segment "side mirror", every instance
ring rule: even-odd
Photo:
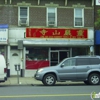
[[[64,64],[62,64],[61,67],[64,67]]]

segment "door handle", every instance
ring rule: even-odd
[[[88,69],[91,67],[87,66]]]
[[[75,69],[75,67],[72,68]]]

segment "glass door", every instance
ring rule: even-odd
[[[69,57],[69,51],[60,50],[59,53],[59,60],[60,62],[64,59]]]
[[[59,63],[59,51],[51,51],[50,54],[50,65],[53,66]]]

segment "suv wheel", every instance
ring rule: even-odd
[[[56,77],[52,74],[48,74],[46,75],[45,75],[42,81],[44,85],[49,86],[55,85],[56,81]]]
[[[100,84],[100,75],[95,73],[94,73],[90,75],[89,78],[89,83],[92,85],[96,85]]]

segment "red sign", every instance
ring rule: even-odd
[[[88,34],[87,29],[66,29],[52,28],[26,28],[26,38],[64,38],[69,39],[67,38],[71,39],[69,38],[73,39],[71,38],[78,39],[76,38],[80,39],[78,38],[84,39],[88,38]]]

